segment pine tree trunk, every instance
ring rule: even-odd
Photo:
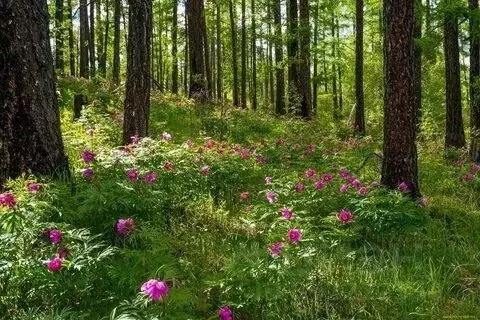
[[[121,0],[114,0],[114,42],[113,61],[113,65],[112,76],[114,84],[117,85],[120,83],[120,31],[121,9],[121,4],[122,6]]]
[[[190,50],[189,45],[189,40],[188,19],[188,15],[186,11],[185,14],[185,24],[184,29],[185,27],[184,37],[185,41],[184,48],[185,46],[184,53],[184,70],[183,74],[184,78],[184,91],[186,95],[188,94],[189,90],[188,84],[189,66],[189,54]]]
[[[422,53],[420,43],[418,42],[422,36],[422,0],[414,0],[415,10],[415,15],[414,36],[415,40],[414,47],[414,89],[415,93],[414,98],[414,104],[416,112],[416,127],[417,133],[420,133],[422,116]]]
[[[173,8],[172,31],[172,91],[174,94],[178,94],[178,60],[177,56],[178,26],[178,0],[173,0]]]
[[[55,85],[53,57],[51,51],[48,27],[48,12],[46,0],[16,0],[14,1],[0,1],[0,128],[0,186],[4,183],[7,178],[15,178],[24,173],[29,173],[69,177],[68,161],[65,154],[60,129],[60,120]]]
[[[384,137],[382,176],[381,183],[391,189],[397,189],[401,183],[407,183],[411,196],[416,197],[421,196],[418,183],[416,139],[414,97],[414,10],[414,0],[399,1],[395,0],[384,0],[385,38],[384,36],[385,82]]]
[[[332,13],[331,27],[332,45],[332,60],[333,58],[332,67],[332,83],[333,105],[333,116],[334,120],[339,120],[340,118],[339,106],[337,88],[337,77],[336,54],[336,47],[335,40],[336,42],[335,23],[335,19]]]
[[[286,114],[285,97],[285,83],[283,63],[283,53],[281,21],[281,0],[274,0],[273,11],[275,27],[275,59],[276,81],[275,113],[278,115],[282,115]]]
[[[89,5],[90,11],[90,19],[89,32],[90,30],[89,37],[89,46],[90,68],[91,76],[95,78],[96,72],[96,64],[95,57],[96,59],[95,48],[95,1],[90,1]]]
[[[355,65],[355,89],[356,103],[355,124],[354,126],[356,134],[362,136],[366,134],[365,122],[364,99],[363,69],[363,50],[364,16],[364,0],[356,0],[356,23],[355,34],[356,38]]]
[[[80,0],[79,5],[80,3],[80,27],[79,25],[80,31],[80,77],[88,79],[89,77],[89,47],[88,38],[89,40],[88,15],[87,0]]]
[[[63,4],[64,6],[63,0],[55,0],[55,7],[55,66],[59,74],[63,76],[64,70],[64,37],[63,33],[64,27],[63,28],[64,14],[64,9]]]
[[[271,15],[273,14],[273,7],[268,8],[270,14],[268,24],[268,31],[269,36],[267,45],[268,47],[268,52],[266,53],[268,56],[268,84],[266,91],[266,98],[270,98],[269,99],[271,106],[275,106],[275,103],[274,76],[273,55],[273,49],[275,41],[272,41],[273,37],[271,27],[271,20],[273,20]],[[268,93],[270,97],[267,97]]]
[[[342,72],[342,68],[341,64],[337,65],[338,77],[338,84],[339,104],[339,114],[341,114],[343,110],[343,93]],[[338,18],[337,18],[335,23],[336,27],[336,39],[335,44],[336,42],[335,54],[337,60],[340,56],[339,51],[340,38],[339,33],[340,28],[339,25]]]
[[[446,12],[444,24],[444,41],[445,63],[446,95],[446,128],[445,147],[461,148],[465,146],[465,138],[463,124],[461,96],[460,64],[459,57],[459,46],[458,42],[459,38],[458,22],[454,12]]]
[[[150,90],[151,86],[150,69],[150,46],[152,35],[152,4],[151,0],[129,0],[129,22],[128,33],[127,56],[127,74],[124,113],[123,136],[123,142],[127,144],[131,143],[131,137],[136,136],[143,137],[148,136],[149,113],[150,107]]]
[[[97,27],[95,31],[97,39],[97,44],[96,42],[97,48],[96,47],[97,57],[97,62],[99,71],[101,70],[102,66],[101,67],[102,62],[103,52],[103,45],[104,41],[103,36],[104,36],[103,29],[102,12],[101,0],[96,0],[95,2],[96,14],[95,20],[96,20]],[[107,10],[106,7],[105,10]]]
[[[289,110],[293,111],[299,107],[296,103],[298,94],[299,94],[297,86],[298,82],[298,70],[297,66],[298,52],[298,11],[297,0],[287,0],[288,4],[287,12],[288,22],[288,32],[289,40],[287,48],[288,60],[289,67],[288,70]]]
[[[73,18],[72,5],[71,0],[67,0],[68,12],[68,20],[69,26],[68,24],[69,40],[69,57],[70,75],[73,77],[77,76],[76,75],[76,54],[74,46],[75,41],[74,37],[73,24]]]
[[[238,83],[238,73],[237,50],[237,42],[235,22],[234,0],[229,0],[229,11],[231,31],[232,55],[232,62],[233,84],[233,104],[236,108],[239,106]]]
[[[470,152],[471,160],[480,163],[480,36],[478,32],[480,28],[479,13],[479,0],[469,0],[469,7],[471,12],[469,24],[470,42],[470,101],[471,123],[471,137]]]
[[[318,85],[318,55],[317,51],[318,41],[318,30],[319,0],[316,1],[314,12],[314,28],[313,51],[313,78],[312,109],[312,113],[315,115],[317,111],[317,107]]]
[[[246,39],[246,18],[245,14],[246,8],[246,0],[241,0],[241,8],[242,12],[241,19],[241,42],[242,40],[241,47],[241,107],[245,109],[247,106],[247,102],[246,85],[247,79],[246,60],[247,62],[246,51],[247,46]]]
[[[203,102],[208,101],[208,92],[205,73],[205,68],[204,61],[205,63],[203,36],[203,0],[187,0],[188,27],[189,35],[190,59],[190,96],[198,101]]]
[[[217,65],[217,97],[218,101],[222,101],[222,53],[221,46],[222,48],[221,37],[221,22],[220,7],[220,3],[216,3],[216,31],[217,37],[216,35]]]
[[[201,21],[202,41],[203,42],[205,75],[207,80],[207,88],[206,95],[207,93],[207,98],[211,98],[212,88],[212,71],[210,61],[210,52],[209,45],[207,28],[206,23],[206,14],[204,6],[204,1],[202,0],[201,3],[202,7],[201,10],[202,14]]]
[[[300,102],[299,116],[300,116],[304,119],[309,119],[311,114],[311,98],[310,75],[310,66],[309,62],[310,58],[310,36],[309,13],[309,4],[308,0],[300,0],[299,3],[299,61],[297,68],[298,72],[298,84],[297,84]]]
[[[252,109],[255,110],[257,109],[257,72],[256,67],[257,69],[256,52],[256,32],[255,9],[255,0],[251,0],[251,23],[252,37],[251,41],[252,45],[251,53],[252,57],[252,99],[251,103],[252,105]]]
[[[108,47],[109,37],[110,19],[109,12],[110,14],[109,1],[110,0],[105,0],[105,9],[106,13],[105,22],[105,30],[102,53],[101,57],[99,61],[99,68],[101,75],[105,78],[106,78],[107,70],[107,65]]]

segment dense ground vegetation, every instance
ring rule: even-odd
[[[350,127],[330,124],[321,119],[307,123],[292,119],[273,119],[269,114],[207,105],[194,105],[190,100],[157,94],[152,97],[150,138],[133,139],[130,145],[121,148],[121,92],[111,90],[107,84],[64,79],[60,87],[62,129],[66,151],[73,169],[73,181],[61,183],[29,176],[7,182],[10,192],[2,194],[0,212],[3,233],[0,238],[0,315],[7,319],[213,319],[228,306],[237,319],[402,319],[476,318],[480,316],[480,262],[479,167],[469,162],[467,155],[459,151],[443,156],[443,144],[426,131],[419,146],[420,182],[424,198],[416,202],[406,195],[408,188],[388,191],[379,186],[381,159],[380,128],[372,128],[370,136],[352,139]],[[73,92],[87,92],[92,99],[79,121],[72,122],[71,104]],[[140,286],[151,279],[158,279],[168,286],[168,294],[160,290],[160,301],[149,301]],[[56,255],[62,258],[59,265],[55,261]]]

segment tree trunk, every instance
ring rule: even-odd
[[[73,77],[77,76],[76,75],[76,55],[74,45],[75,42],[73,28],[73,18],[72,5],[71,0],[67,0],[68,10],[68,20],[69,26],[68,24],[69,38],[69,55],[70,75]]]
[[[415,122],[414,95],[414,8],[414,0],[399,1],[395,0],[384,0],[385,37],[384,35],[385,86],[384,137],[382,175],[381,183],[391,189],[397,189],[401,183],[407,183],[411,197],[420,197],[417,169],[417,159]]]
[[[252,99],[251,103],[252,105],[252,109],[255,110],[257,109],[257,72],[256,67],[257,69],[256,52],[256,32],[255,9],[255,0],[251,0],[251,27],[252,33],[251,37],[252,37],[251,41],[252,45],[251,53],[252,57]]]
[[[355,89],[356,103],[355,124],[354,126],[356,134],[362,136],[366,134],[365,122],[364,99],[363,70],[363,51],[364,15],[363,11],[364,9],[364,0],[356,0],[356,23],[355,34],[356,38],[355,65]]]
[[[232,62],[233,84],[233,104],[236,108],[239,106],[238,83],[238,73],[237,50],[237,39],[236,35],[235,16],[234,5],[233,0],[229,0],[229,11],[231,31],[232,55]]]
[[[337,87],[337,78],[336,55],[336,44],[335,19],[333,13],[332,14],[331,26],[332,44],[332,60],[333,58],[332,67],[332,83],[333,105],[333,116],[334,120],[339,120],[340,118],[340,114],[338,98]]]
[[[416,126],[417,134],[420,133],[421,128],[422,110],[422,54],[421,47],[419,42],[422,36],[422,0],[414,0],[415,12],[414,37],[415,38],[414,49],[414,105],[416,112]]]
[[[273,47],[275,42],[272,37],[272,28],[271,24],[273,12],[273,8],[272,7],[276,4],[272,4],[274,5],[268,8],[269,13],[268,26],[268,34],[269,36],[267,44],[268,48],[268,52],[266,53],[268,56],[268,84],[266,88],[266,97],[269,93],[269,96],[266,100],[269,99],[271,106],[275,106],[274,74],[273,57]]]
[[[0,128],[0,185],[4,184],[7,178],[15,178],[24,173],[29,173],[69,177],[68,161],[65,154],[60,129],[60,119],[56,93],[53,63],[48,28],[48,12],[46,0],[17,0],[13,1],[0,1]]]
[[[188,16],[188,23],[190,55],[190,97],[191,97],[201,102],[204,102],[208,100],[207,84],[205,74],[205,65],[203,35],[203,0],[187,0],[187,4],[186,8]]]
[[[102,53],[101,57],[99,61],[99,70],[101,74],[104,78],[106,78],[107,70],[107,63],[108,47],[109,37],[110,19],[109,15],[110,11],[109,6],[109,0],[105,0],[105,9],[106,13],[105,24],[105,30]]]
[[[281,0],[274,0],[273,11],[275,27],[275,59],[276,81],[275,113],[278,115],[283,115],[286,113],[285,98],[285,83],[283,63],[283,53],[281,19]]]
[[[470,101],[471,123],[471,139],[470,152],[471,160],[480,164],[480,36],[479,31],[480,27],[479,14],[479,0],[469,0],[469,6],[471,14],[469,23],[470,43]]]
[[[90,21],[89,32],[90,30],[89,39],[90,68],[91,76],[95,78],[96,72],[96,64],[95,57],[96,59],[95,48],[95,1],[90,1],[89,5],[90,11]]]
[[[247,46],[246,39],[246,18],[245,14],[246,8],[246,0],[241,0],[241,58],[241,107],[245,109],[247,106],[247,102],[246,85],[247,79],[246,60],[247,62],[246,51]]]
[[[79,25],[80,31],[80,77],[88,79],[89,77],[89,45],[88,40],[89,36],[88,19],[88,13],[87,0],[80,0],[79,5],[80,3],[80,27]]]
[[[112,76],[114,84],[117,85],[120,83],[120,31],[121,9],[121,4],[122,6],[121,0],[114,0],[114,42],[113,61],[113,65]]]
[[[318,55],[317,51],[318,41],[318,30],[319,0],[316,1],[314,12],[314,27],[313,52],[313,90],[312,109],[312,113],[315,115],[317,111],[317,107],[318,85]]]
[[[298,80],[298,70],[297,66],[298,52],[298,11],[297,0],[288,0],[288,15],[287,13],[288,20],[288,32],[289,40],[287,48],[289,69],[288,67],[288,77],[289,99],[289,110],[293,111],[298,109],[297,98],[299,93],[297,88]]]
[[[134,136],[144,137],[148,135],[148,130],[150,103],[150,90],[151,86],[150,69],[150,44],[152,32],[152,4],[151,0],[129,0],[129,22],[128,33],[127,56],[127,73],[123,133],[123,142],[127,144],[131,143],[131,137]]]
[[[342,65],[340,64],[341,65],[337,65],[338,77],[338,84],[339,104],[339,113],[341,114],[343,110],[343,93],[342,72]],[[335,55],[336,59],[339,59],[340,56],[339,49],[340,40],[339,31],[340,30],[338,18],[337,18],[335,23],[336,27],[336,39],[335,44],[336,42]]]
[[[218,101],[222,101],[222,53],[221,46],[222,48],[221,37],[221,22],[220,7],[220,3],[216,3],[216,31],[217,37],[216,35],[217,65],[217,97]]]
[[[178,60],[177,56],[178,26],[178,0],[173,0],[173,8],[172,31],[172,91],[174,94],[178,94]]]
[[[64,15],[63,11],[64,9],[63,4],[63,0],[56,0],[55,3],[56,4],[55,9],[55,66],[59,74],[63,76],[64,68],[64,37],[63,32],[64,28],[63,27]]]
[[[210,52],[209,48],[208,35],[206,23],[206,13],[204,7],[204,2],[205,1],[201,0],[201,4],[202,6],[201,10],[202,14],[201,19],[202,40],[203,44],[204,56],[204,61],[205,73],[207,81],[207,88],[206,95],[207,93],[207,98],[211,98],[212,86],[212,71],[210,61]]]
[[[299,115],[304,119],[309,119],[311,114],[311,98],[310,75],[310,66],[309,62],[310,58],[310,36],[309,13],[309,9],[308,0],[299,0],[299,23],[300,27],[299,38],[299,62],[297,67],[298,73],[298,89],[300,106]]]
[[[186,95],[187,95],[189,91],[188,82],[189,59],[189,54],[190,50],[189,45],[189,40],[188,19],[188,15],[186,11],[185,13],[185,29],[184,36],[185,40],[184,59],[184,91]]]
[[[99,71],[100,71],[102,67],[103,47],[104,41],[103,37],[104,35],[103,30],[102,11],[101,0],[96,0],[95,2],[96,14],[95,20],[96,20],[97,27],[95,31],[97,39],[97,44],[96,42],[97,48],[97,62]],[[107,7],[104,11],[108,11]],[[103,77],[103,72],[102,75]]]
[[[446,12],[444,24],[444,41],[445,63],[446,95],[446,128],[445,147],[461,148],[465,146],[465,139],[462,114],[461,91],[459,49],[458,38],[459,40],[458,20],[454,12]]]

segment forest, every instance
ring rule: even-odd
[[[197,320],[444,319],[480,319],[480,0],[0,0],[0,320],[153,320],[160,319]]]

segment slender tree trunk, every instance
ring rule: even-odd
[[[212,81],[212,85],[211,96],[212,100],[215,99],[216,95],[216,83],[217,85],[216,76],[216,34],[216,30],[214,26],[213,26],[211,30],[210,49],[210,54],[211,56],[210,61],[211,69]]]
[[[118,85],[120,82],[120,31],[121,9],[121,4],[122,6],[121,0],[114,0],[114,40],[113,63],[113,69],[112,71],[114,84]]]
[[[458,20],[454,12],[446,12],[444,24],[444,41],[445,63],[446,95],[446,111],[447,109],[445,147],[461,148],[465,146],[465,139],[462,114],[461,91],[460,69],[459,52],[459,46],[458,42],[459,38],[458,24]]]
[[[238,83],[238,73],[237,50],[237,40],[236,33],[235,16],[234,5],[233,0],[229,0],[229,11],[231,31],[232,55],[232,61],[233,67],[232,65],[233,81],[233,104],[235,107],[239,106]]]
[[[54,175],[68,177],[68,161],[65,154],[60,129],[60,119],[55,86],[54,65],[50,44],[49,34],[47,0],[16,0],[14,1],[0,1],[0,128],[0,185],[4,184],[7,178],[15,178],[24,173],[30,173],[48,175]]]
[[[470,152],[471,160],[480,163],[480,36],[479,32],[480,28],[479,13],[479,0],[469,0],[469,6],[471,14],[469,23],[470,43],[470,101],[471,123],[471,137]]]
[[[192,97],[199,101],[204,102],[208,100],[208,90],[206,81],[205,70],[204,44],[203,33],[203,0],[187,0],[187,6],[186,8],[188,16],[188,23],[190,50],[190,69],[191,73],[190,78],[190,97]]]
[[[203,0],[202,1],[202,18],[201,23],[203,42],[204,58],[204,62],[205,72],[207,80],[207,89],[206,93],[208,98],[212,97],[211,96],[212,88],[212,70],[210,62],[210,52],[209,48],[208,35],[206,23],[206,13],[204,8],[204,4]]]
[[[80,47],[80,77],[89,79],[89,45],[88,38],[89,40],[88,15],[87,0],[80,0],[79,4],[80,4]]]
[[[173,0],[173,5],[172,3],[173,8],[172,31],[172,92],[177,95],[178,92],[178,61],[177,56],[178,26],[178,0]]]
[[[64,4],[63,0],[56,0],[55,13],[55,66],[59,74],[63,76],[64,70],[64,29],[63,25],[64,17]]]
[[[355,71],[355,85],[356,103],[355,124],[354,126],[356,134],[362,136],[366,134],[365,122],[364,99],[363,69],[363,50],[364,16],[363,9],[364,11],[364,0],[356,0],[356,25],[355,32],[356,38],[356,44]]]
[[[336,44],[335,21],[333,13],[332,16],[331,24],[332,46],[332,60],[333,58],[332,67],[332,83],[333,105],[333,116],[334,120],[339,120],[340,118],[340,114],[338,97],[337,88],[337,68],[335,60],[336,60]]]
[[[304,119],[309,119],[311,115],[311,97],[310,74],[310,36],[309,13],[309,0],[299,0],[299,27],[300,25],[299,34],[299,60],[297,68],[298,72],[298,84],[297,84],[300,102],[299,116],[300,116]]]
[[[274,71],[273,60],[273,48],[276,41],[271,39],[273,39],[272,28],[271,22],[274,18],[272,17],[273,13],[273,7],[275,4],[275,0],[274,0],[273,5],[268,8],[269,17],[268,22],[268,35],[269,35],[267,43],[268,49],[266,54],[268,55],[268,85],[266,88],[266,97],[268,92],[271,105],[275,108],[276,102],[275,103],[274,76]]]
[[[414,98],[414,104],[416,112],[416,127],[417,133],[420,133],[421,128],[422,110],[422,54],[421,47],[419,42],[422,36],[422,0],[414,0],[415,10],[415,16],[414,35],[415,39],[414,48],[414,89],[415,93]]]
[[[281,19],[281,0],[274,0],[273,11],[275,27],[275,59],[276,81],[275,113],[278,115],[282,115],[286,114],[285,97],[285,83],[283,61],[283,53]]]
[[[99,71],[101,71],[102,66],[103,48],[104,41],[103,36],[104,36],[103,27],[104,22],[102,18],[102,1],[100,0],[96,0],[95,2],[96,14],[95,20],[96,20],[97,27],[95,31],[97,39],[97,44],[96,42],[97,48],[97,62]],[[105,12],[109,9],[105,8]],[[103,76],[102,72],[100,72],[102,75]]]
[[[105,34],[103,40],[103,48],[101,57],[99,63],[99,68],[101,75],[106,79],[108,49],[109,35],[110,19],[109,15],[110,11],[109,6],[109,0],[105,0],[105,9],[106,13],[105,22]]]
[[[384,40],[385,68],[385,81],[384,140],[382,174],[381,183],[391,189],[397,189],[401,183],[406,183],[411,196],[416,197],[420,196],[418,179],[415,120],[414,95],[414,0],[399,1],[395,0],[384,0],[385,35]]]
[[[131,143],[131,137],[136,136],[143,137],[148,136],[148,130],[150,103],[150,90],[151,86],[150,69],[150,44],[152,36],[152,4],[151,0],[129,0],[129,22],[127,52],[127,74],[125,100],[125,105],[123,131],[123,142],[127,144]]]
[[[256,52],[256,32],[255,9],[255,0],[251,0],[251,25],[252,33],[251,38],[252,48],[251,52],[252,56],[252,99],[251,103],[252,105],[252,109],[255,110],[257,109],[257,72],[256,67],[257,69]]]
[[[67,0],[68,12],[68,19],[69,27],[68,25],[69,37],[69,54],[70,74],[73,78],[74,77],[76,76],[76,54],[74,46],[75,41],[74,37],[73,26],[73,12],[71,0]]]
[[[343,93],[342,72],[342,66],[340,63],[338,66],[337,64],[338,78],[338,84],[339,104],[339,113],[341,114],[343,111]],[[340,41],[339,30],[340,30],[338,18],[337,18],[335,23],[336,27],[336,39],[335,44],[336,42],[335,53],[336,59],[339,59],[340,55],[339,48]]]
[[[327,70],[326,53],[326,48],[324,43],[322,50],[322,59],[323,71],[323,75],[322,77],[323,79],[324,93],[328,93],[328,78],[327,74],[328,74]],[[325,29],[323,27],[322,29],[322,42],[325,43],[326,37]]]
[[[185,30],[184,34],[185,40],[184,48],[185,46],[184,53],[184,91],[186,95],[189,91],[188,82],[189,58],[189,54],[190,50],[189,45],[189,40],[188,19],[188,15],[186,11],[185,14]]]
[[[96,72],[96,64],[95,57],[96,59],[95,48],[95,1],[90,1],[89,5],[90,11],[90,21],[89,32],[90,30],[89,37],[89,46],[90,68],[91,76],[95,78]]]
[[[314,11],[314,27],[313,50],[313,86],[312,113],[315,115],[317,111],[318,83],[318,55],[317,51],[318,43],[318,30],[319,0],[316,0]]]
[[[432,0],[426,0],[425,9],[426,28],[427,32],[430,32],[431,30],[431,6],[430,1]]]
[[[241,107],[246,109],[247,105],[246,83],[247,81],[247,71],[246,60],[247,62],[246,51],[247,46],[246,39],[246,18],[245,14],[246,8],[246,0],[241,0],[241,58]]]
[[[289,110],[293,111],[299,107],[296,102],[299,93],[297,88],[298,80],[298,70],[297,66],[298,52],[298,11],[297,0],[288,0],[288,32],[289,40],[287,48],[289,68],[288,69],[288,77],[289,99]]]
[[[158,14],[158,29],[159,31],[157,37],[158,35],[158,71],[159,69],[158,74],[159,91],[164,92],[164,65],[163,46],[163,42],[161,30],[163,30],[164,15],[162,10],[160,10]]]
[[[220,8],[220,4],[219,1],[216,5],[216,31],[217,37],[216,35],[217,65],[217,100],[220,101],[222,100],[222,53],[221,46],[222,48],[221,37],[221,21]]]

